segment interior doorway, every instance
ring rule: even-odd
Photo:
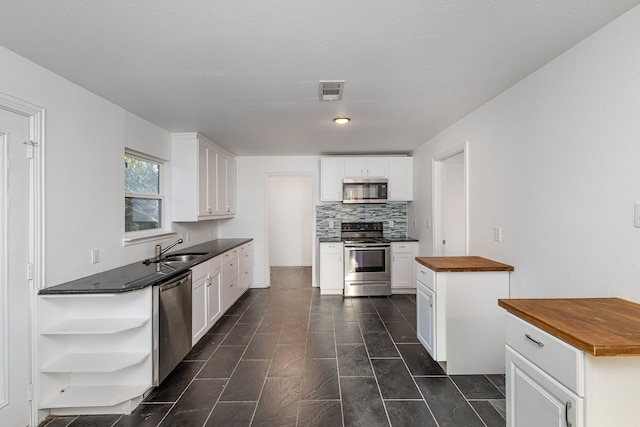
[[[36,289],[41,282],[42,273],[41,240],[42,226],[41,217],[42,129],[43,112],[41,108],[0,93],[0,194],[0,303],[0,384],[0,419],[4,425],[37,425],[37,403],[32,405],[31,396],[36,385],[34,379],[34,330]]]
[[[468,178],[467,143],[442,154],[433,159],[434,228],[434,256],[460,256],[468,254]]]
[[[315,218],[313,192],[313,175],[270,175],[268,179],[268,231],[269,263],[271,275],[270,283],[274,281],[273,273],[279,273],[287,275],[300,274],[299,280],[312,285],[312,271],[314,255],[314,224]],[[287,277],[287,281],[293,278]]]

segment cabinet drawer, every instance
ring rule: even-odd
[[[557,338],[529,323],[509,313],[506,318],[506,344],[514,349],[527,359],[571,390],[580,396],[584,396],[584,353],[580,350]]]
[[[252,242],[249,242],[239,247],[239,254],[241,255],[247,253],[252,252],[253,245]]]
[[[240,273],[244,272],[252,266],[253,266],[253,255],[252,251],[247,253],[241,254],[238,261],[239,265],[239,271]]]
[[[221,269],[222,263],[222,256],[217,256],[209,260],[209,270],[212,275],[216,275],[215,274],[216,271]]]
[[[241,273],[238,280],[240,289],[244,289],[249,288],[253,281],[253,270],[252,268],[248,268],[247,270]]]
[[[192,275],[192,282],[196,282],[199,279],[205,276],[209,273],[209,262],[207,261],[208,262],[203,262],[199,264],[195,265],[191,267]]]
[[[344,248],[342,243],[321,243],[320,246],[320,250],[321,254],[340,254],[343,252]]]
[[[237,282],[238,274],[239,273],[238,266],[238,258],[233,258],[222,265],[222,283],[227,284],[231,282]]]
[[[430,289],[434,292],[436,291],[435,286],[435,272],[420,264],[416,262],[416,279],[426,285]]]

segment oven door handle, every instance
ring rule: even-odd
[[[350,246],[345,246],[345,249],[353,249],[378,250],[383,249],[390,248],[390,246],[380,245],[372,245],[368,246],[364,245],[360,246],[356,246],[348,245]]]

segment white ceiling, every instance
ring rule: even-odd
[[[237,155],[293,155],[335,153],[373,153],[410,152],[430,138],[637,4],[640,0],[305,0],[45,0],[1,0],[0,44],[171,132],[197,131]],[[343,99],[335,102],[318,101],[318,80],[346,79]],[[343,128],[332,124],[333,116],[351,116],[352,122]]]

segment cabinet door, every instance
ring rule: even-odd
[[[323,157],[321,160],[321,201],[342,201],[342,186],[344,175],[344,158],[329,158]]]
[[[415,288],[416,285],[414,275],[414,261],[417,244],[410,242],[405,243],[392,243],[391,247],[392,263],[391,267],[392,281],[391,288]]]
[[[372,178],[388,178],[388,158],[384,157],[373,157],[371,158],[365,158],[365,177]]]
[[[436,341],[435,337],[436,325],[436,294],[424,284],[418,281],[416,294],[417,310],[417,335],[419,340],[434,360],[436,359]]]
[[[583,427],[582,406],[583,400],[573,393],[507,346],[506,354],[507,420],[507,427],[571,426],[576,427]]]
[[[206,216],[211,215],[215,212],[217,199],[216,176],[217,163],[216,156],[213,146],[205,141],[199,141],[198,152],[198,212],[199,216]]]
[[[207,321],[207,296],[206,296],[209,280],[209,276],[205,276],[192,283],[192,345],[195,345],[202,336],[206,333],[208,324]]]
[[[227,158],[226,167],[226,214],[236,214],[236,162],[234,158]]]
[[[221,316],[222,312],[220,293],[220,286],[221,276],[220,269],[214,273],[212,273],[208,281],[207,286],[207,329],[210,329]]]
[[[411,201],[413,198],[413,174],[412,169],[413,161],[412,157],[393,157],[388,159],[388,201]]]
[[[366,176],[366,164],[364,158],[356,157],[350,157],[344,159],[344,178],[361,178]]]
[[[321,293],[329,293],[342,294],[344,287],[343,247],[343,244],[336,243],[325,243],[321,244],[320,267],[320,283]]]

